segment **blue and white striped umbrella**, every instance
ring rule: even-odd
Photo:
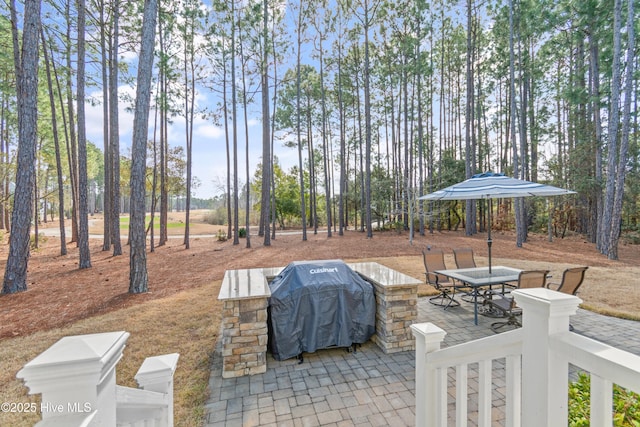
[[[574,191],[568,190],[553,186],[531,182],[514,178],[508,177],[500,173],[486,172],[484,173],[475,175],[464,181],[426,195],[419,197],[419,200],[443,201],[506,198],[524,197],[533,196],[553,196],[574,194]],[[492,243],[491,234],[491,205],[488,211],[488,233],[487,237],[488,255],[488,265],[490,274],[492,269],[491,256],[491,247]]]
[[[536,196],[552,196],[572,194],[576,192],[549,185],[531,182],[514,178],[508,177],[503,174],[488,172],[475,175],[471,178],[461,182],[418,198],[420,200],[458,200],[481,199],[504,198]]]

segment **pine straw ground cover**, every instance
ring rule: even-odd
[[[309,233],[307,242],[301,242],[300,235],[280,235],[266,248],[257,236],[252,236],[252,248],[246,248],[244,238],[236,247],[230,242],[219,242],[214,238],[193,238],[187,251],[178,239],[170,239],[168,244],[148,254],[149,294],[128,295],[128,248],[124,246],[124,256],[115,257],[101,250],[101,239],[91,239],[92,269],[77,270],[77,248],[70,244],[68,256],[60,256],[58,239],[50,237],[31,257],[29,264],[29,290],[20,294],[0,296],[0,397],[3,402],[37,402],[38,397],[29,396],[23,383],[15,378],[22,366],[63,336],[122,330],[131,333],[123,358],[118,365],[117,384],[135,387],[134,375],[145,357],[176,352],[180,354],[175,380],[175,418],[177,426],[201,426],[213,352],[219,335],[221,306],[217,298],[224,270],[237,268],[283,266],[294,260],[315,259],[373,260],[420,279],[425,278],[420,251],[427,245],[444,248],[447,264],[454,267],[451,248],[473,247],[479,265],[486,265],[486,235],[464,236],[464,232],[446,232],[416,236],[411,245],[407,234],[376,233],[373,239],[366,239],[363,233],[349,231],[344,236]],[[588,265],[587,277],[579,295],[584,300],[583,307],[640,321],[640,246],[620,246],[620,261],[609,261],[594,250],[593,245],[578,237],[548,241],[545,236],[531,235],[523,248],[516,248],[512,234],[494,233],[493,265],[503,264],[524,269],[547,268],[559,280],[563,269],[571,266]],[[34,425],[37,415],[0,413],[0,426]],[[7,244],[0,246],[0,259],[6,259]],[[420,294],[428,294],[432,290],[425,285],[420,288]]]

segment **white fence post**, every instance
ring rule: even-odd
[[[115,332],[64,337],[27,364],[18,372],[17,377],[23,379],[31,394],[42,393],[41,411],[43,420],[51,419],[72,414],[78,415],[95,413],[90,425],[116,426],[116,393],[115,368],[122,355],[129,333],[123,331]]]
[[[441,400],[438,396],[438,376],[435,369],[430,369],[426,363],[426,354],[439,350],[446,334],[445,331],[431,323],[415,324],[410,326],[413,334],[416,339],[415,380],[416,385],[415,406],[416,426],[435,426],[438,418],[438,412],[443,406]],[[444,404],[446,418],[446,401]]]
[[[559,426],[566,427],[568,414],[567,404],[568,388],[568,362],[566,358],[550,351],[549,344],[550,335],[569,331],[569,317],[576,313],[578,306],[582,301],[577,297],[542,288],[515,290],[512,293],[518,306],[522,308],[523,339],[522,356],[522,427],[534,427],[543,425],[550,427]]]
[[[178,362],[179,354],[175,353],[151,357],[146,358],[135,376],[135,378],[141,389],[167,394],[168,404],[166,418],[168,427],[173,427],[173,377]]]

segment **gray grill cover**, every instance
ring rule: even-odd
[[[283,360],[300,355],[304,352],[313,352],[317,350],[334,346],[348,347],[355,343],[365,343],[375,332],[376,301],[372,285],[363,279],[343,262],[339,260],[292,262],[270,283],[271,296],[269,303],[269,346],[275,360]]]

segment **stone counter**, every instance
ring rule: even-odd
[[[218,299],[223,301],[222,324],[223,365],[222,376],[226,378],[265,373],[267,365],[266,360],[268,333],[267,316],[268,299],[270,295],[269,281],[280,273],[281,267],[227,270],[223,279]],[[348,266],[374,286],[376,301],[376,332],[372,339],[385,353],[415,350],[415,342],[409,326],[417,319],[417,287],[421,281],[375,262],[349,263]]]
[[[422,282],[412,277],[374,262],[348,264],[352,269],[374,286],[376,299],[376,333],[373,338],[374,342],[386,353],[415,350],[415,340],[411,331],[410,326],[417,320],[417,288]]]

